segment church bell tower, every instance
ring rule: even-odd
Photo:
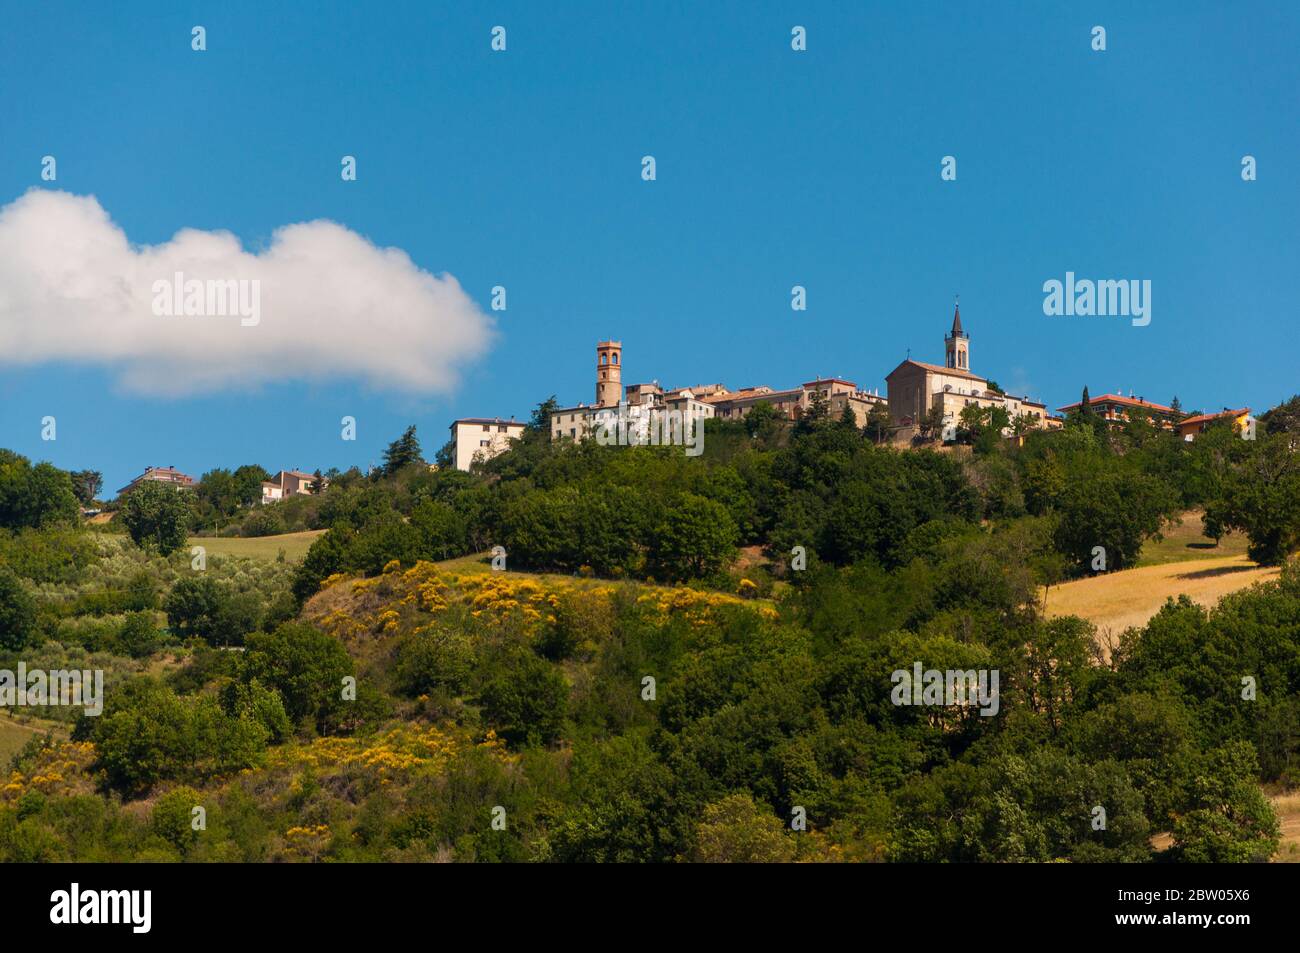
[[[945,338],[945,367],[966,371],[970,371],[969,354],[969,336],[964,332],[961,320],[958,301],[955,305],[955,311],[950,333]]]
[[[596,407],[613,407],[618,405],[622,396],[621,377],[621,342],[609,340],[598,342],[597,351]]]

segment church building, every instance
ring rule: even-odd
[[[1045,404],[1022,397],[1016,397],[991,388],[988,380],[971,371],[970,336],[964,329],[957,304],[950,331],[945,337],[945,364],[941,366],[910,359],[904,361],[886,377],[889,412],[895,426],[903,428],[903,434],[915,434],[930,411],[937,408],[942,414],[940,440],[955,439],[961,411],[971,405],[1005,408],[1012,420],[1026,414],[1037,428],[1059,426],[1060,422],[1049,414]]]

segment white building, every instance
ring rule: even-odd
[[[312,474],[296,470],[286,471],[282,470],[269,481],[262,482],[262,503],[266,504],[284,499],[294,495],[312,495],[311,487],[317,478]]]
[[[463,418],[452,422],[450,428],[455,450],[454,459],[456,469],[468,471],[472,463],[485,461],[507,450],[511,440],[521,437],[526,425],[512,420],[507,421],[499,418]]]

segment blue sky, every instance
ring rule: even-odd
[[[612,336],[624,342],[625,382],[791,386],[824,374],[884,390],[884,376],[907,355],[938,363],[956,292],[972,342],[972,369],[1055,406],[1116,388],[1190,409],[1248,405],[1261,411],[1300,390],[1296,335],[1300,249],[1300,7],[1290,4],[969,3],[383,3],[53,3],[9,8],[0,45],[0,206],[39,186],[94,197],[135,244],[165,243],[181,228],[228,230],[254,250],[285,224],[330,218],[436,275],[450,273],[485,312],[494,284],[509,289],[490,352],[464,365],[453,392],[420,394],[353,379],[279,382],[172,400],[124,391],[88,341],[84,360],[17,366],[0,352],[0,444],[64,467],[101,469],[111,493],[150,463],[193,472],[245,463],[310,469],[378,462],[385,444],[414,422],[430,457],[456,416],[524,416],[551,393],[567,404],[594,397],[594,341]],[[1150,279],[1153,320],[1044,316],[1042,283],[1069,270],[1082,277]],[[58,157],[58,182],[40,181],[43,155]],[[357,156],[358,181],[340,180],[342,155]],[[358,440],[339,440],[341,416],[357,417]],[[808,52],[790,50],[790,28],[807,27]],[[792,285],[808,288],[808,311],[790,310]],[[491,52],[490,29],[506,26],[508,51]],[[658,181],[641,181],[640,158],[656,156]],[[1241,157],[1257,157],[1258,181],[1241,181]],[[207,28],[207,52],[190,50],[192,25]],[[940,181],[942,156],[957,157],[957,181]],[[43,416],[57,417],[57,441],[40,440]],[[1107,28],[1107,51],[1091,51],[1090,29]]]

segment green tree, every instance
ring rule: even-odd
[[[18,529],[27,528],[44,528],[63,523],[77,523],[79,519],[79,504],[69,475],[46,462],[32,466],[26,458],[12,451],[0,449],[0,528]]]
[[[86,470],[72,471],[69,475],[72,483],[73,491],[82,505],[88,507],[93,504],[103,485],[103,478],[100,471]]]
[[[246,635],[259,627],[263,607],[261,597],[255,592],[234,592],[228,584],[219,582],[205,573],[196,573],[179,579],[163,602],[169,625],[182,638],[198,637],[211,645],[223,647],[244,644]]]
[[[462,555],[468,551],[466,540],[467,528],[463,516],[452,506],[441,501],[425,500],[415,507],[410,516],[410,522],[419,534],[421,550],[429,558],[443,560]]]
[[[551,395],[534,409],[526,426],[527,430],[539,436],[544,436],[549,442],[551,431],[551,418],[555,411],[559,409],[559,404],[555,396]]]
[[[262,499],[262,483],[271,479],[271,474],[258,464],[239,466],[232,475],[233,487],[238,504],[243,507],[247,507],[260,504]]]
[[[944,423],[944,412],[942,407],[936,405],[929,408],[917,422],[918,430],[923,439],[930,440],[937,439],[942,431]]]
[[[781,819],[756,805],[748,793],[741,792],[730,795],[705,807],[695,833],[695,845],[688,858],[694,862],[717,863],[780,863],[792,861],[796,852],[794,839],[786,834]]]
[[[146,658],[159,648],[160,641],[158,628],[154,621],[153,612],[143,611],[129,612],[118,635],[118,643],[123,651],[132,658]]]
[[[777,419],[777,413],[774,407],[767,401],[757,401],[744,416],[744,425],[747,433],[751,438],[759,435],[772,427]]]
[[[455,458],[456,444],[454,440],[449,440],[438,449],[435,455],[434,464],[441,470],[450,470],[455,468]]]
[[[111,693],[100,716],[83,720],[90,724],[86,733],[96,748],[95,770],[102,771],[109,786],[127,796],[139,796],[164,779],[186,779],[199,780],[235,772],[258,764],[266,746],[267,731],[253,720],[227,717],[213,696],[179,696],[151,677],[131,680]]]
[[[829,402],[820,391],[812,391],[809,395],[808,408],[799,408],[799,414],[795,429],[796,433],[805,434],[811,432],[829,419]]]
[[[354,665],[346,650],[338,640],[305,623],[284,623],[272,633],[255,633],[248,638],[245,662],[245,678],[255,678],[278,691],[283,699],[286,712],[295,723],[309,723],[322,733],[329,733],[342,719],[346,705],[355,703],[343,698],[344,679],[354,675]]]
[[[1174,827],[1174,854],[1180,860],[1191,863],[1238,863],[1267,861],[1277,850],[1280,836],[1277,817],[1257,784],[1257,765],[1253,748],[1248,742],[1240,741],[1210,752],[1190,784],[1187,810],[1181,813]]]
[[[1293,438],[1287,434],[1276,434],[1255,442],[1243,461],[1233,466],[1220,483],[1218,495],[1207,504],[1206,523],[1219,531],[1232,529],[1244,531],[1249,539],[1248,556],[1263,565],[1278,565],[1300,549],[1300,457],[1291,446]]]
[[[456,695],[465,690],[474,661],[473,646],[468,636],[452,628],[427,628],[416,634],[408,635],[398,644],[394,669],[394,677],[399,690],[412,697],[440,690]]]
[[[1264,429],[1267,434],[1289,434],[1293,437],[1300,436],[1300,395],[1296,395],[1261,415],[1260,422],[1264,424]]]
[[[119,506],[119,517],[134,542],[143,549],[154,549],[165,556],[185,546],[191,518],[191,502],[186,491],[157,481],[146,481],[125,495]]]
[[[290,737],[293,725],[285,709],[282,697],[275,689],[265,686],[257,678],[253,677],[242,681],[236,680],[227,681],[220,691],[220,699],[223,710],[231,717],[250,719],[262,725],[267,730],[270,742],[279,743]]]
[[[1158,534],[1164,523],[1177,508],[1177,498],[1170,488],[1156,478],[1135,473],[1102,472],[1068,481],[1063,488],[1059,508],[1060,520],[1056,534],[1057,548],[1074,561],[1075,568],[1081,572],[1091,568],[1095,546],[1105,549],[1107,571],[1135,566],[1143,541]]]
[[[225,596],[224,587],[206,573],[180,577],[164,601],[163,608],[167,614],[169,626],[182,638],[197,637],[209,641],[216,628],[217,621]]]
[[[1025,463],[1021,479],[1026,505],[1030,513],[1036,516],[1041,516],[1055,508],[1064,497],[1067,477],[1063,466],[1054,454],[1049,451],[1042,457],[1030,459]]]
[[[11,650],[20,650],[36,643],[39,639],[36,605],[17,576],[6,566],[0,565],[0,648]]]
[[[679,494],[666,508],[663,518],[652,538],[652,560],[656,570],[666,578],[675,580],[707,577],[721,570],[733,557],[738,536],[736,524],[726,509],[719,503],[691,493]]]
[[[1015,436],[1024,436],[1039,428],[1036,419],[1027,413],[1020,413],[1015,416],[1011,423],[1012,431]]]
[[[156,801],[150,814],[150,827],[153,832],[174,847],[184,856],[198,841],[200,833],[194,826],[194,807],[205,807],[206,800],[199,792],[189,786],[181,786],[170,791]]]
[[[486,718],[509,743],[516,744],[539,745],[550,744],[560,737],[567,711],[569,692],[568,685],[559,669],[528,651],[510,652],[482,688],[479,699]]]
[[[239,496],[233,474],[228,469],[216,468],[203,474],[195,488],[195,494],[208,515],[225,518],[234,514],[240,506]]]
[[[337,573],[345,572],[354,568],[356,533],[348,526],[336,527],[330,529],[313,542],[294,575],[293,594],[299,603],[305,602],[319,591],[323,580]]]
[[[888,437],[892,430],[892,418],[887,405],[873,404],[869,410],[866,424],[863,433],[877,445],[882,444]]]
[[[387,476],[392,476],[405,467],[412,464],[423,462],[415,425],[411,425],[403,433],[401,437],[389,444],[384,454],[384,463],[382,469],[382,473]]]

